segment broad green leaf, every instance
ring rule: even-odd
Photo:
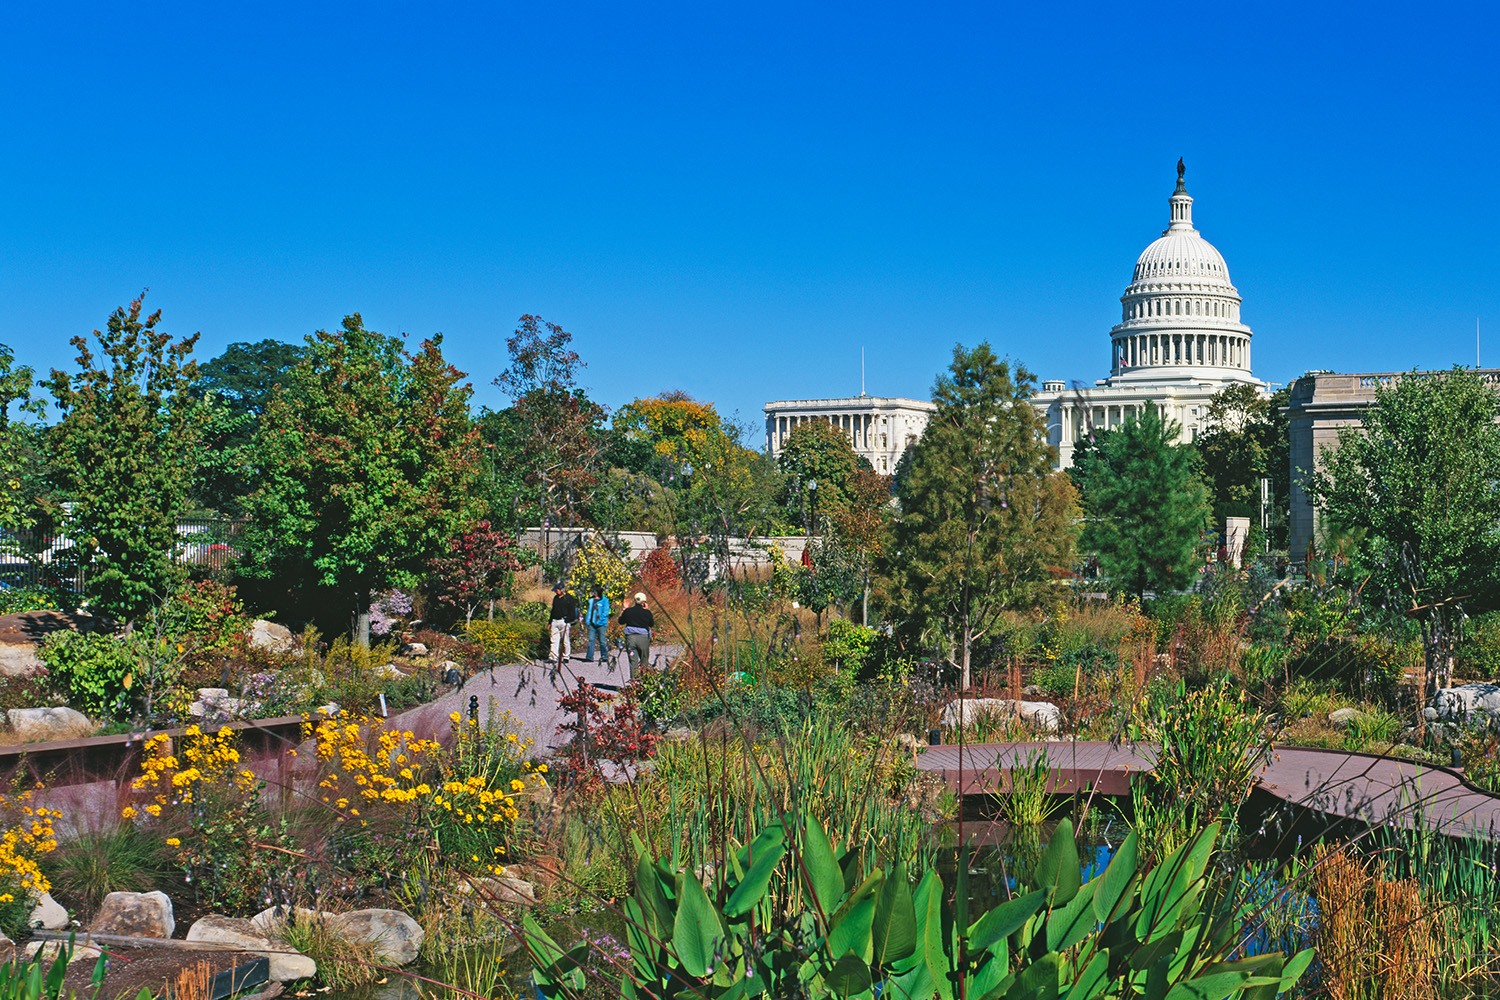
[[[853,955],[844,955],[834,965],[823,977],[824,986],[836,997],[850,997],[870,990],[872,981],[868,965],[861,959]]]
[[[845,912],[828,934],[827,943],[829,957],[837,960],[847,954],[858,955],[863,964],[869,962],[872,956],[871,930],[876,904],[875,894],[868,892]]]
[[[1026,995],[1035,993],[1045,997],[1056,997],[1060,990],[1060,980],[1063,957],[1055,953],[1048,953],[1035,960],[1019,972],[1016,983],[1008,993]]]
[[[844,877],[824,828],[815,818],[808,817],[804,824],[800,862],[804,868],[804,897],[809,906],[825,918],[832,916],[844,891]]]
[[[750,864],[744,876],[724,906],[724,914],[728,917],[737,917],[749,911],[764,894],[777,866],[785,852],[785,835],[782,826],[778,823],[767,827],[755,838],[750,847]]]
[[[918,948],[931,973],[938,995],[944,1000],[952,1000],[952,985],[949,979],[950,960],[944,945],[942,906],[942,885],[935,873],[929,870],[918,885],[914,900],[918,926],[919,942]]]
[[[666,939],[672,927],[674,915],[673,910],[662,885],[657,866],[647,853],[639,854],[636,877],[636,896],[640,903],[645,921],[645,929],[653,938]]]
[[[917,942],[917,927],[911,890],[904,865],[898,865],[888,875],[881,888],[872,925],[872,962],[878,968],[887,966],[912,954]]]
[[[1080,864],[1071,820],[1064,818],[1054,831],[1036,866],[1035,879],[1037,886],[1049,891],[1049,905],[1055,907],[1064,905],[1075,896],[1082,884]]]
[[[932,1000],[938,988],[934,980],[930,969],[925,961],[916,961],[910,968],[885,980],[886,987],[882,994],[882,1000],[888,996],[895,1000]]]
[[[1232,971],[1211,974],[1177,984],[1168,991],[1165,1000],[1224,1000],[1243,986],[1250,977],[1245,973]]]
[[[978,920],[970,930],[970,948],[974,951],[987,951],[1016,931],[1045,904],[1046,890],[1040,889],[996,906]]]
[[[1104,873],[1097,878],[1100,884],[1094,895],[1094,910],[1096,918],[1102,922],[1108,921],[1114,913],[1121,900],[1125,898],[1134,881],[1138,865],[1138,842],[1136,833],[1132,831],[1116,851]]]
[[[1107,976],[1109,961],[1109,954],[1107,950],[1101,950],[1095,954],[1066,995],[1065,1000],[1087,1000],[1100,994],[1107,984]]]
[[[673,951],[687,972],[694,977],[701,978],[707,975],[713,958],[716,943],[723,938],[718,916],[703,887],[691,873],[684,873],[679,880],[679,903],[672,935]]]
[[[1092,897],[1098,884],[1097,880],[1092,880],[1060,909],[1055,908],[1047,915],[1046,934],[1048,948],[1052,951],[1063,951],[1077,944],[1096,929],[1097,925],[1093,910]]]
[[[573,952],[566,951],[545,933],[531,914],[523,915],[523,934],[527,948],[533,958],[533,981],[537,987],[548,999],[562,995],[566,988],[582,990],[585,978]]]

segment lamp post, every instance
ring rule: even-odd
[[[809,542],[811,541],[816,523],[816,496],[817,484],[816,480],[810,480],[808,485],[809,495],[809,513],[808,530]]]

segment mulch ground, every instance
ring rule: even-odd
[[[134,1000],[143,987],[157,996],[164,996],[166,984],[175,983],[180,972],[192,969],[199,963],[206,963],[207,978],[253,960],[258,956],[237,952],[200,951],[159,948],[124,948],[116,946],[106,950],[107,963],[104,981],[97,995],[97,1000]],[[97,959],[80,959],[72,964],[64,981],[62,997],[75,993],[82,998],[93,995],[91,979]],[[263,987],[252,987],[251,992],[260,991]]]

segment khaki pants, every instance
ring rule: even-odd
[[[571,659],[571,624],[563,619],[551,620],[551,656],[553,661]]]
[[[651,637],[649,633],[640,634],[625,634],[624,642],[632,675],[638,666],[649,662],[649,650]]]

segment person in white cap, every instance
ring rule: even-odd
[[[624,641],[631,671],[633,676],[638,665],[649,662],[649,650],[652,631],[654,627],[654,618],[647,605],[647,595],[638,592],[634,596],[634,602],[622,611],[619,619],[625,634]]]

